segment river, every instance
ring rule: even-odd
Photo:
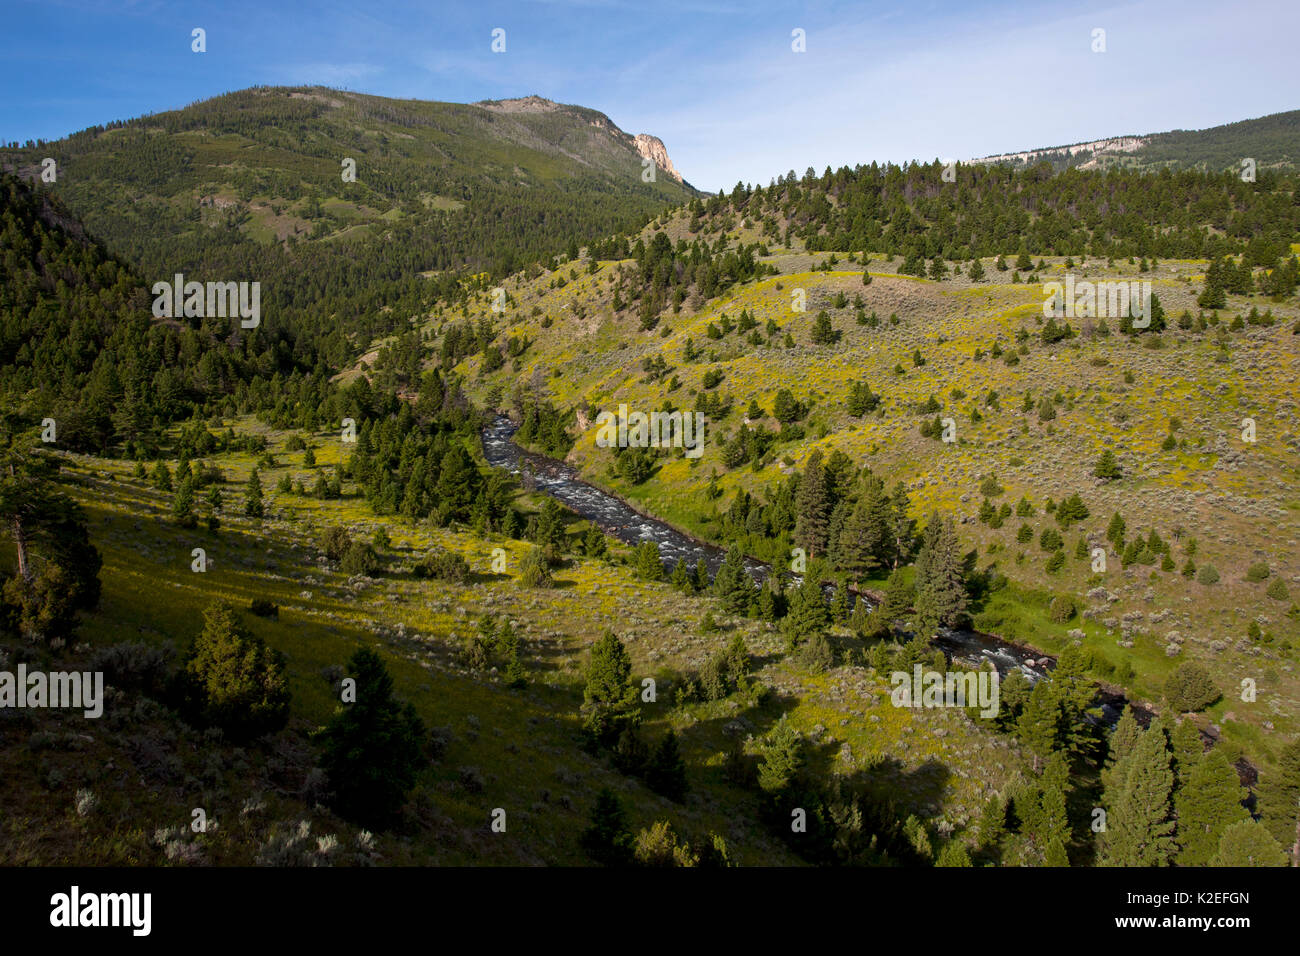
[[[583,480],[576,469],[566,463],[524,449],[512,440],[516,427],[506,416],[498,416],[481,434],[487,463],[520,476],[526,487],[546,493],[586,520],[631,546],[650,539],[658,544],[660,555],[670,568],[682,557],[689,567],[702,560],[712,575],[716,573],[726,553],[723,549],[695,538],[655,518],[641,514],[623,500]],[[988,659],[1004,677],[1013,670],[1020,670],[1032,683],[1048,675],[1055,660],[1039,651],[1008,642],[995,636],[967,629],[946,630],[933,641],[949,658],[975,664]],[[746,557],[745,568],[760,585],[772,571],[768,564]],[[1112,704],[1103,704],[1104,719],[1108,724],[1120,715]]]

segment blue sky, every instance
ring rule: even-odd
[[[657,134],[688,181],[710,190],[769,179],[786,171],[880,161],[963,158],[1122,134],[1203,127],[1300,107],[1300,85],[1295,76],[1295,38],[1300,32],[1300,5],[1291,0],[1172,0],[1090,5],[1050,2],[814,2],[786,4],[724,0],[517,0],[509,3],[321,2],[185,2],[82,0],[2,0],[0,140],[54,139],[94,124],[160,111],[252,84],[326,84],[381,95],[460,102],[532,94],[600,109],[625,131]],[[207,30],[207,53],[190,52],[192,28]],[[490,51],[494,28],[506,30],[506,52]],[[806,31],[806,53],[791,51],[791,31]],[[1106,30],[1106,53],[1092,52],[1094,28]]]

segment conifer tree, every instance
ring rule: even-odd
[[[723,610],[730,614],[740,614],[745,612],[753,595],[753,584],[744,566],[742,553],[738,545],[733,544],[729,549],[713,583],[713,590]]]
[[[670,581],[675,590],[688,594],[694,592],[694,583],[690,572],[687,567],[684,557],[679,558],[672,571]]]
[[[694,584],[696,593],[703,593],[708,591],[712,586],[713,582],[711,581],[709,572],[706,563],[702,559],[697,561],[694,567]],[[741,562],[743,570],[743,557]]]
[[[586,674],[583,710],[585,727],[599,742],[607,742],[616,738],[625,726],[636,723],[636,691],[631,678],[631,660],[623,644],[612,631],[606,630],[593,646]]]
[[[1024,709],[1017,722],[1017,732],[1025,746],[1034,755],[1034,769],[1038,771],[1042,762],[1050,757],[1055,749],[1060,719],[1060,707],[1055,693],[1048,682],[1040,680],[1033,688]]]
[[[1116,457],[1113,451],[1109,449],[1105,449],[1097,461],[1093,472],[1094,476],[1106,480],[1114,480],[1122,477],[1122,473]]]
[[[1287,855],[1282,846],[1263,825],[1250,820],[1244,820],[1228,826],[1221,836],[1218,850],[1209,865],[1217,867],[1283,867],[1288,865]]]
[[[393,681],[379,655],[366,647],[357,651],[348,662],[347,675],[356,681],[356,701],[342,705],[322,733],[324,745],[321,761],[333,793],[330,805],[343,817],[366,826],[383,827],[395,822],[423,760],[424,725],[412,704],[395,697]]]
[[[1118,793],[1105,793],[1108,809],[1107,826],[1102,843],[1102,864],[1110,866],[1163,866],[1169,864],[1176,849],[1173,838],[1175,826],[1170,806],[1174,781],[1172,758],[1164,731],[1154,726],[1141,734],[1133,750],[1116,769],[1114,778],[1118,784]]]
[[[796,524],[794,538],[796,544],[806,549],[809,557],[822,554],[827,548],[831,507],[820,450],[815,450],[809,457],[800,481],[796,501]]]
[[[788,715],[783,715],[763,742],[759,766],[758,782],[762,790],[775,797],[795,783],[803,767],[804,759],[802,737],[789,721]]]
[[[645,779],[648,786],[657,793],[676,802],[682,802],[688,788],[685,763],[681,755],[676,734],[670,729],[654,748],[645,767]]]
[[[1234,823],[1250,818],[1243,804],[1248,792],[1241,785],[1236,771],[1219,750],[1213,748],[1191,768],[1177,794],[1175,801],[1177,816],[1177,841],[1180,847],[1176,862],[1181,866],[1206,866],[1217,852],[1223,832]]]
[[[632,835],[627,826],[626,814],[617,795],[608,788],[602,788],[598,793],[590,817],[590,825],[581,833],[580,844],[583,850],[593,861],[606,866],[622,866],[630,864],[632,857]]]
[[[831,616],[824,599],[821,588],[821,581],[810,574],[806,574],[799,588],[795,589],[790,596],[789,607],[785,620],[785,626],[789,641],[794,645],[811,636],[825,631],[831,625]]]
[[[840,566],[857,580],[869,575],[884,564],[883,555],[887,553],[888,530],[887,525],[888,514],[887,503],[877,482],[871,481],[851,513],[840,536]]]
[[[197,522],[194,512],[194,485],[192,476],[187,475],[178,485],[172,508],[173,517],[182,528],[193,528]]]
[[[1048,843],[1045,855],[1045,866],[1057,868],[1070,866],[1064,842],[1059,837],[1055,837]]]
[[[964,568],[954,524],[951,518],[942,520],[934,513],[926,530],[921,549],[916,562],[915,626],[918,634],[927,637],[932,635],[941,627],[953,627],[967,608],[967,595],[964,579]]]
[[[890,575],[886,582],[884,597],[880,607],[880,615],[890,624],[905,617],[911,610],[914,599],[914,589],[907,583],[905,574],[902,569],[895,569]]]
[[[283,655],[267,646],[248,630],[233,607],[229,603],[215,602],[204,610],[204,628],[196,638],[185,666],[183,682],[184,709],[203,724],[221,727],[232,738],[243,741],[280,730],[288,720],[290,698]]]
[[[251,474],[247,486],[244,513],[248,517],[262,518],[265,511],[262,498],[262,490],[258,472],[255,468]]]
[[[1300,866],[1300,741],[1293,741],[1281,750],[1274,768],[1264,770],[1261,774],[1259,789],[1259,804],[1263,822],[1277,842],[1292,856],[1294,866]]]

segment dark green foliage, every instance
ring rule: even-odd
[[[677,802],[682,802],[688,789],[685,763],[681,756],[677,738],[673,731],[669,730],[652,751],[646,764],[644,774],[647,785],[657,793]]]
[[[247,485],[244,509],[244,514],[250,517],[261,518],[264,513],[264,507],[260,480],[257,470],[253,469]]]
[[[1259,807],[1264,823],[1275,838],[1295,859],[1300,860],[1300,741],[1292,741],[1283,748],[1274,765],[1261,773],[1259,792]]]
[[[719,604],[727,614],[743,614],[747,609],[750,602],[755,596],[755,588],[752,580],[744,567],[742,552],[738,546],[733,545],[728,551],[712,585],[713,591],[719,600]]]
[[[219,727],[231,738],[244,741],[283,729],[288,719],[290,698],[283,655],[267,646],[247,630],[235,609],[227,603],[215,602],[204,611],[204,628],[195,640],[182,677],[182,710],[202,725]]]
[[[954,627],[966,611],[968,597],[964,579],[963,563],[954,523],[950,517],[941,521],[937,513],[931,516],[916,562],[915,591],[915,625],[917,633],[923,636],[932,635],[939,627]]]
[[[652,540],[647,540],[640,543],[634,550],[634,563],[638,576],[645,580],[652,581],[661,581],[664,576],[664,568],[660,555],[658,544]]]
[[[610,631],[606,631],[593,645],[586,676],[583,708],[584,728],[599,742],[607,744],[615,740],[627,725],[635,725],[637,693],[631,678],[631,660],[622,642]]]
[[[1174,783],[1171,756],[1164,730],[1154,725],[1139,736],[1131,752],[1116,764],[1106,789],[1107,829],[1102,838],[1102,864],[1112,866],[1161,866],[1170,864],[1176,848],[1173,839],[1174,827],[1171,800]]]
[[[1106,449],[1098,459],[1093,471],[1094,476],[1107,480],[1114,480],[1122,477],[1122,472],[1113,451]]]
[[[444,580],[460,584],[467,582],[471,576],[470,566],[461,555],[452,551],[432,547],[412,568],[416,577]]]
[[[606,787],[598,792],[590,817],[590,825],[583,832],[580,838],[581,849],[594,861],[605,866],[628,866],[632,860],[632,836],[627,826],[626,814],[617,795]]]
[[[1200,711],[1223,696],[1204,666],[1194,661],[1186,661],[1177,666],[1167,679],[1165,685],[1165,695],[1171,707],[1178,712]]]
[[[1219,867],[1282,867],[1291,865],[1283,845],[1270,834],[1266,827],[1251,820],[1243,820],[1228,826],[1221,836],[1218,850],[1209,865]]]
[[[393,681],[380,657],[373,650],[361,649],[352,655],[345,674],[356,681],[355,702],[342,704],[321,734],[322,746],[321,767],[325,770],[332,795],[329,805],[344,818],[369,827],[383,828],[394,824],[423,761],[424,724],[411,704],[395,698]]]
[[[1176,860],[1179,866],[1207,866],[1217,852],[1223,832],[1232,824],[1250,818],[1243,802],[1248,793],[1241,785],[1236,771],[1219,750],[1215,749],[1204,755],[1183,779],[1175,800],[1178,821],[1177,839],[1180,849]],[[1190,721],[1184,721],[1183,725],[1190,725]]]

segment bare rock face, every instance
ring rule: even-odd
[[[682,183],[682,177],[673,165],[671,160],[663,143],[658,137],[646,134],[639,134],[634,137],[634,144],[641,157],[650,159],[678,183]]]

